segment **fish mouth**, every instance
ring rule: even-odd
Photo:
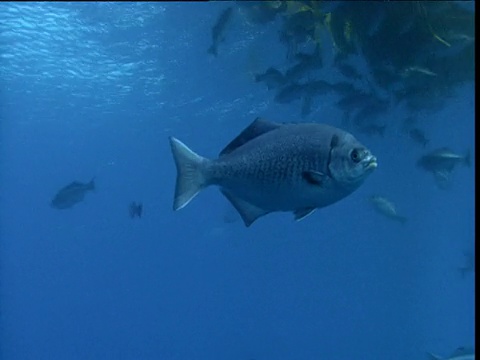
[[[364,161],[364,166],[366,170],[372,170],[378,167],[377,159],[375,156],[371,155],[367,157],[366,157]]]

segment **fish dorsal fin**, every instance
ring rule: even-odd
[[[272,122],[262,118],[258,117],[235,138],[220,152],[219,156],[227,155],[236,149],[253,139],[261,135],[273,130],[277,129],[283,125],[281,124]]]
[[[246,226],[248,227],[256,220],[260,217],[265,215],[269,213],[270,211],[265,210],[258,207],[242,199],[236,197],[227,191],[222,188],[221,193],[226,197],[239,213]]]

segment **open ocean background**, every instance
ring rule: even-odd
[[[300,119],[298,103],[278,104],[264,85],[254,82],[253,75],[285,61],[285,47],[277,42],[278,23],[252,26],[236,13],[215,58],[208,53],[212,27],[222,10],[234,3],[47,3],[0,3],[0,359],[155,359],[310,360],[426,359],[426,351],[448,356],[458,346],[474,346],[474,273],[459,276],[464,251],[474,251],[474,166],[456,168],[450,190],[436,188],[432,176],[414,165],[425,151],[408,140],[395,125],[409,115],[400,107],[387,113],[389,125],[383,138],[352,133],[377,156],[379,167],[353,195],[296,223],[291,214],[277,213],[262,217],[248,229],[216,187],[206,189],[185,208],[173,213],[172,206],[176,172],[167,136],[176,136],[201,155],[213,157],[259,115],[273,121],[316,121],[341,127],[342,112],[327,95],[305,120]],[[437,111],[419,113],[433,148],[447,146],[459,153],[474,152],[474,81],[464,83]],[[94,176],[97,190],[72,209],[58,211],[48,205],[57,191],[74,180],[87,182]],[[387,196],[409,220],[404,226],[375,213],[366,199],[373,194]],[[128,203],[142,201],[144,213],[141,219],[129,219]]]

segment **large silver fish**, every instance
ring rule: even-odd
[[[218,159],[207,159],[195,153],[175,137],[170,137],[170,143],[177,170],[177,177],[173,209],[178,210],[184,207],[203,189],[211,185],[218,185],[221,191],[240,214],[246,226],[250,226],[257,218],[272,212],[293,212],[296,220],[304,218],[318,208],[326,207],[349,195],[361,185],[365,179],[377,166],[376,157],[350,134],[344,131],[327,125],[313,123],[291,124],[280,124],[258,118],[222,150]]]

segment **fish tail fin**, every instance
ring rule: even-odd
[[[465,165],[468,167],[472,166],[471,165],[471,157],[470,150],[468,150],[464,158]]]
[[[407,218],[404,216],[397,216],[397,220],[403,225],[407,222]]]
[[[88,184],[88,190],[96,191],[95,190],[95,178],[94,176]]]
[[[184,207],[204,188],[209,185],[208,182],[208,178],[205,169],[207,164],[210,160],[200,156],[191,150],[184,144],[173,136],[169,138],[173,155],[177,170],[177,175],[174,200],[173,208],[175,211]]]

